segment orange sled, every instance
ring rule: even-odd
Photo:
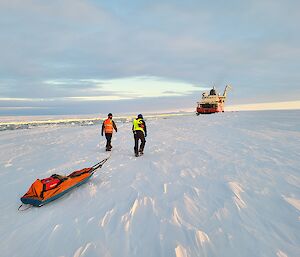
[[[107,158],[89,168],[86,168],[73,172],[67,176],[65,176],[54,174],[51,177],[43,179],[42,180],[38,179],[33,183],[25,195],[21,197],[22,204],[27,204],[39,207],[44,205],[62,196],[76,187],[80,186],[88,180],[94,173],[97,169],[102,167],[103,165],[109,158]],[[18,208],[20,209],[22,205]]]

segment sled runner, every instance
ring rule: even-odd
[[[38,207],[40,207],[62,196],[76,187],[80,186],[88,180],[94,173],[97,169],[102,167],[105,162],[109,159],[109,157],[89,168],[86,168],[79,170],[73,172],[67,176],[65,176],[54,174],[51,177],[43,179],[42,180],[38,179],[33,183],[25,195],[21,197],[22,204],[18,209],[23,211],[22,205],[26,204]]]

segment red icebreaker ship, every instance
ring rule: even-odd
[[[202,98],[200,102],[197,102],[196,115],[202,114],[209,114],[219,112],[224,112],[224,104],[226,99],[227,91],[227,90],[231,88],[231,86],[230,85],[226,85],[223,95],[221,95],[216,92],[215,87],[212,88],[209,93],[205,92],[202,94]]]

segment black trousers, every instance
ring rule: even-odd
[[[105,133],[106,141],[107,139],[106,148],[111,148],[111,145],[112,133]]]
[[[134,148],[135,154],[138,154],[139,149],[141,151],[145,150],[144,149],[144,147],[146,142],[145,137],[143,131],[137,130],[136,132],[135,130],[134,136],[135,144]],[[139,140],[141,140],[140,148],[139,146]]]

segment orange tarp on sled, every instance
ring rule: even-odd
[[[67,176],[64,176],[55,174],[51,175],[51,177],[43,179],[38,179],[34,182],[26,193],[26,194],[21,197],[21,201],[23,204],[27,204],[40,207],[62,196],[76,187],[81,185],[87,181],[94,173],[98,169],[102,167],[105,162],[110,158],[108,157],[91,167],[78,170],[73,172]]]
[[[40,179],[37,179],[31,186],[27,192],[23,197],[24,198],[29,198],[44,201],[58,194],[63,192],[68,189],[74,186],[92,175],[89,171],[92,168],[87,168],[82,170],[76,171],[72,173],[68,176],[60,176],[64,178],[62,182],[52,189],[45,191],[43,189],[43,184]]]

